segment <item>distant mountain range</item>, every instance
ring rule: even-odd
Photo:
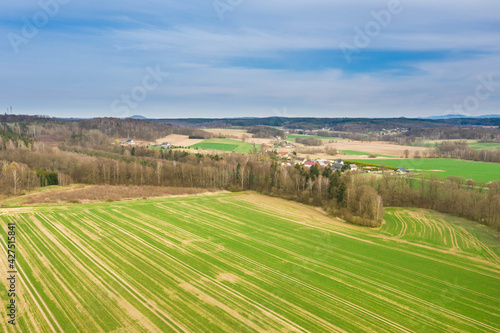
[[[146,117],[145,117],[141,115],[135,115],[128,118],[136,119],[140,119],[145,120],[151,119]]]
[[[417,118],[420,119],[425,119],[436,120],[449,119],[460,118],[477,119],[500,118],[500,114],[483,115],[479,116],[470,116],[458,114],[449,114],[447,115],[437,116],[421,117]]]

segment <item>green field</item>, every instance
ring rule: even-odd
[[[387,208],[385,218],[386,223],[381,227],[382,234],[402,240],[451,251],[467,253],[474,256],[489,258],[488,260],[495,261],[500,260],[498,256],[498,236],[496,236],[487,228],[479,224],[470,223],[469,221],[444,214],[421,209],[413,209]]]
[[[342,149],[341,154],[346,155],[364,155],[369,156],[371,153],[357,151],[351,150],[343,150]],[[382,157],[386,157],[391,158],[395,156],[392,156],[386,155],[374,154],[377,156]]]
[[[253,144],[231,139],[207,139],[197,144],[190,146],[190,148],[210,150],[229,151],[244,153],[249,153],[253,151],[254,147],[258,150],[259,146]]]
[[[19,312],[16,330],[4,320],[0,321],[0,330],[4,332],[181,332],[252,332],[257,331],[346,332],[498,332],[500,328],[500,276],[499,241],[486,227],[435,213],[419,210],[388,209],[387,222],[378,230],[351,226],[330,218],[315,208],[251,193],[210,195],[95,204],[10,208],[0,210],[2,252],[5,259],[7,222],[16,222],[18,278],[17,283]],[[0,297],[3,304],[8,304],[4,277],[0,283]],[[8,270],[4,258],[0,267],[4,273]],[[6,319],[6,306],[1,306],[1,316]]]
[[[396,168],[403,167],[413,171],[436,175],[440,177],[455,176],[459,176],[468,179],[472,179],[476,181],[487,182],[496,180],[500,180],[500,163],[495,163],[479,162],[442,158],[438,158],[434,159],[356,159],[352,161],[390,166]]]
[[[473,149],[481,150],[486,149],[486,150],[495,149],[500,149],[500,143],[491,142],[481,143],[477,141],[479,140],[418,140],[413,144],[414,146],[427,147],[436,147],[440,145],[443,141],[466,141],[468,146]]]
[[[500,149],[500,143],[494,143],[488,142],[484,143],[474,142],[470,142],[468,143],[469,147],[470,147],[474,149],[480,150],[487,149],[485,150],[494,149]]]
[[[291,134],[287,134],[286,137],[287,140],[295,142],[295,140],[297,137],[304,138],[314,138],[320,140],[329,140],[342,141],[346,141],[347,139],[340,138],[334,137],[312,136],[314,135],[305,135]]]

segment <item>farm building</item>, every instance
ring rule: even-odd
[[[410,173],[411,171],[404,168],[399,168],[394,170],[395,172],[395,173],[399,174],[403,174]]]
[[[279,157],[283,158],[287,158],[289,157],[289,153],[287,152],[278,152]]]
[[[319,159],[315,161],[319,164],[319,165],[323,167],[328,166],[332,163],[331,162],[330,160],[323,159]]]
[[[168,142],[163,142],[162,144],[161,142],[161,147],[164,148],[170,148],[172,145]]]
[[[334,171],[338,170],[342,170],[341,169],[343,165],[343,162],[342,164],[340,163],[335,162],[335,163],[332,164],[332,168]]]
[[[318,163],[310,161],[306,161],[303,165],[305,165],[303,166],[309,168],[311,167],[318,164]]]

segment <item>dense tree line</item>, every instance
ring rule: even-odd
[[[253,134],[253,137],[258,138],[268,138],[272,139],[276,137],[285,138],[285,132],[282,130],[276,128],[265,126],[254,126],[247,129],[247,133]]]
[[[15,148],[0,151],[0,160],[4,161],[0,178],[4,187],[12,194],[40,186],[40,178],[35,171],[56,172],[59,184],[77,183],[111,185],[144,185],[238,190],[253,190],[266,194],[326,208],[334,214],[343,216],[349,222],[376,227],[383,213],[383,204],[392,206],[428,208],[477,221],[500,229],[500,186],[497,181],[488,185],[488,190],[479,189],[464,181],[440,181],[436,179],[417,181],[405,177],[385,176],[377,183],[374,177],[318,168],[317,164],[309,169],[299,165],[285,168],[264,153],[245,155],[234,153],[219,155],[190,154],[180,151],[141,150],[138,146],[134,157],[127,148],[118,148],[114,151],[99,151],[95,149],[76,148],[63,150],[47,145],[35,144],[30,150]]]
[[[159,138],[174,134],[178,134],[208,138],[214,137],[214,134],[198,129],[169,126],[144,120],[136,119],[99,118],[76,120],[68,120],[60,119],[56,121],[51,119],[34,117],[33,118],[27,117],[33,122],[14,122],[6,121],[1,123],[0,131],[0,137],[5,137],[4,141],[9,139],[14,140],[21,140],[25,141],[34,139],[47,142],[64,142],[70,144],[77,144],[89,146],[103,144],[108,144],[117,138],[131,138],[136,140],[153,141]],[[22,120],[26,117],[18,116],[3,116],[3,119],[12,120]]]
[[[440,157],[462,159],[467,160],[500,163],[500,150],[496,149],[489,149],[478,150],[470,148],[465,141],[456,142],[458,141],[446,141],[443,142],[435,148],[432,157]]]
[[[472,183],[466,184],[465,179],[461,182],[448,180],[442,181],[436,178],[418,181],[404,177],[384,176],[378,184],[377,188],[385,204],[389,206],[412,207],[431,209],[448,214],[473,220],[500,230],[500,181],[489,183],[487,190],[474,187]]]
[[[450,140],[479,140],[500,142],[500,131],[496,128],[455,127],[447,128],[449,127],[440,127],[438,128],[412,128],[412,129],[400,136],[405,138],[409,144],[418,140],[443,140],[441,141]]]
[[[289,118],[283,117],[269,117],[267,118],[226,118],[220,119],[202,118],[180,119],[152,119],[152,121],[164,124],[186,127],[211,128],[243,127],[260,126],[268,126],[279,127],[287,129],[308,130],[320,130],[326,128],[338,131],[354,133],[362,133],[377,132],[383,129],[388,129],[405,128],[409,129],[428,128],[457,128],[455,127],[469,128],[485,126],[500,126],[500,118],[465,118],[443,119],[427,119],[397,118],[322,118],[300,117]]]
[[[53,183],[55,173],[59,182],[64,178],[64,185],[70,182],[101,185],[142,185],[209,188],[209,189],[252,190],[312,205],[327,207],[343,214],[349,209],[348,185],[352,179],[347,174],[335,173],[329,168],[321,170],[316,166],[309,169],[298,166],[285,168],[280,165],[269,156],[264,154],[244,155],[233,153],[222,156],[214,155],[191,154],[181,151],[168,150],[164,151],[137,147],[131,148],[117,147],[110,151],[83,148],[56,147],[47,145],[35,144],[31,150],[10,149],[0,152],[0,159],[21,163],[31,170],[38,170],[37,179],[38,184],[49,185]],[[365,221],[380,218],[380,213],[375,214],[367,210],[360,211],[356,209],[349,212],[346,216],[358,216]],[[364,198],[377,194],[373,192],[365,194]],[[362,220],[351,219],[356,224]]]
[[[20,135],[13,132],[10,127],[6,126],[2,126],[4,127],[4,129],[0,129],[0,150],[3,149],[7,149],[7,145],[12,146],[14,146],[13,145],[17,147],[21,145],[22,146],[28,147],[32,145],[33,144],[33,140],[29,138]]]
[[[316,139],[312,137],[306,137],[308,138],[302,137],[298,137],[294,140],[298,143],[303,144],[309,146],[319,146],[323,145],[322,140]]]
[[[30,191],[40,186],[39,179],[35,171],[29,168],[26,164],[18,163],[14,161],[10,162],[4,160],[0,160],[1,169],[0,170],[0,194],[15,195]]]

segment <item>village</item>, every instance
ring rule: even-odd
[[[330,168],[334,171],[345,171],[377,174],[388,173],[392,173],[404,175],[415,172],[404,168],[382,168],[378,166],[363,165],[349,161],[345,161],[341,159],[311,158],[298,156],[295,151],[279,151],[279,149],[292,149],[297,147],[294,144],[282,139],[277,141],[276,145],[260,144],[260,152],[274,155],[282,167],[290,167],[298,165],[308,169],[314,166],[322,168]],[[115,141],[115,143],[124,146],[139,146],[164,149],[173,149],[177,148],[190,149],[190,147],[182,147],[176,146],[169,142],[162,142],[152,143],[128,139],[124,141]]]
[[[390,169],[384,170],[379,167],[365,165],[361,167],[351,161],[345,161],[341,159],[329,160],[331,159],[313,159],[294,156],[293,153],[283,152],[276,152],[281,161],[280,165],[284,167],[299,165],[305,168],[309,168],[316,166],[323,168],[329,167],[334,171],[340,170],[341,171],[345,171],[369,173],[375,173],[373,174],[392,172],[396,174],[404,175],[409,173],[413,173],[413,171],[403,168]]]

